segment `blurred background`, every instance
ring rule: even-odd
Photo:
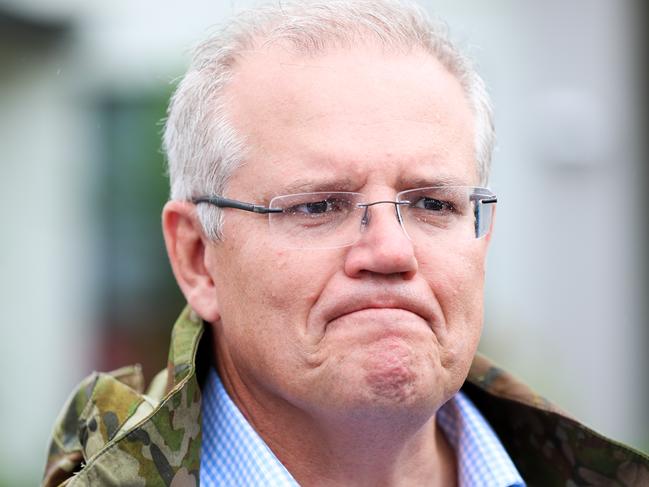
[[[187,66],[189,49],[215,24],[253,2],[192,0],[161,3],[154,0],[97,2],[74,0],[0,0],[0,200],[4,222],[0,229],[1,384],[0,403],[0,485],[35,485],[40,479],[51,425],[74,384],[90,372],[140,361],[148,378],[165,364],[170,329],[183,304],[166,260],[160,229],[160,211],[168,192],[160,146],[161,123],[174,82]],[[648,181],[645,106],[647,44],[644,5],[639,1],[582,0],[537,2],[513,0],[427,0],[423,4],[449,22],[452,36],[477,62],[494,98],[499,140],[491,185],[499,196],[497,223],[488,268],[485,330],[481,348],[487,354],[593,428],[649,452],[649,359],[648,354],[649,222],[643,209]]]

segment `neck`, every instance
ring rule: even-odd
[[[217,354],[217,369],[227,392],[252,426],[300,485],[307,486],[403,486],[407,485],[452,486],[457,484],[455,454],[435,421],[435,410],[420,411],[392,409],[388,411],[367,410],[345,411],[316,411],[297,406],[261,388],[242,380],[221,354]]]
[[[300,484],[306,486],[346,485],[351,486],[451,486],[456,484],[456,463],[454,453],[440,429],[436,424],[434,415],[418,427],[407,419],[401,420],[393,415],[388,422],[378,418],[365,418],[361,420],[347,420],[339,417],[334,424],[320,421],[300,424],[293,442],[276,443],[268,436],[269,445]]]

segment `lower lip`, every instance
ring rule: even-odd
[[[351,333],[369,329],[392,335],[395,334],[410,334],[414,332],[431,331],[429,324],[420,316],[410,311],[399,308],[367,308],[342,315],[328,323],[327,329],[333,331],[334,329],[343,330]]]

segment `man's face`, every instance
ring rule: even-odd
[[[313,414],[355,413],[405,407],[435,410],[462,385],[476,349],[481,329],[484,264],[487,240],[432,237],[427,241],[409,240],[401,229],[392,204],[372,206],[372,220],[354,246],[327,250],[278,249],[268,231],[268,216],[226,209],[223,241],[208,245],[206,252],[207,269],[213,279],[220,315],[218,353],[228,357],[226,367],[261,404],[290,404]],[[397,192],[449,180],[459,185],[476,185],[473,114],[457,80],[426,53],[392,54],[369,48],[337,50],[311,57],[298,56],[277,47],[248,54],[242,61],[227,92],[231,118],[235,129],[245,136],[250,152],[246,164],[234,172],[225,196],[266,205],[273,196],[294,193],[339,190],[365,193],[367,201],[394,200]]]

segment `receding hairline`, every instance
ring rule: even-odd
[[[215,26],[193,50],[192,62],[173,95],[168,111],[163,143],[167,157],[172,199],[189,199],[197,194],[218,193],[223,191],[233,170],[244,162],[247,146],[242,134],[237,133],[227,117],[227,100],[224,93],[241,61],[240,54],[266,43],[274,43],[279,40],[293,52],[312,56],[329,49],[370,44],[378,45],[385,51],[409,53],[416,47],[422,48],[438,61],[460,83],[475,119],[475,152],[479,179],[487,183],[495,139],[492,104],[484,82],[471,60],[450,37],[447,24],[410,0],[276,0],[275,4],[246,9],[219,26]],[[211,238],[218,238],[222,214],[217,208],[198,208],[201,222]]]
[[[413,59],[421,59],[422,69],[415,76],[432,87],[436,85],[443,87],[449,82],[454,85],[453,90],[457,89],[466,108],[474,114],[474,107],[466,90],[458,76],[449,69],[433,52],[418,45],[410,46],[406,49],[387,47],[370,39],[361,44],[341,46],[326,46],[316,51],[304,52],[300,50],[294,50],[280,42],[267,43],[260,39],[255,48],[241,52],[236,63],[231,65],[231,77],[223,87],[221,95],[224,101],[223,108],[227,115],[230,123],[240,135],[245,136],[235,117],[240,101],[250,95],[254,98],[256,93],[242,93],[239,89],[246,83],[240,83],[238,77],[243,76],[250,80],[249,76],[258,77],[261,82],[270,82],[263,87],[271,91],[273,85],[282,82],[281,76],[289,83],[292,78],[292,68],[296,68],[296,74],[299,70],[308,69],[328,71],[330,67],[340,69],[336,59],[331,66],[319,63],[319,59],[343,53],[356,54],[359,67],[365,66],[364,61],[381,67],[393,61],[399,62],[404,61],[409,62]],[[423,68],[428,61],[433,65],[439,76]],[[273,63],[267,70],[258,71],[258,64],[268,62]],[[280,75],[269,80],[265,76],[270,72]],[[348,75],[348,71],[339,71],[343,78]],[[436,119],[437,115],[433,111],[430,115],[430,119]],[[352,59],[352,66],[346,66],[353,70],[355,59]],[[475,132],[475,117],[471,129]],[[275,70],[274,66],[279,66],[283,69]],[[283,67],[287,68],[285,73]]]
[[[377,38],[370,30],[358,30],[355,34],[358,38],[358,42],[338,42],[328,43],[326,39],[314,49],[304,49],[283,38],[271,37],[258,35],[254,39],[249,37],[247,48],[238,50],[232,57],[228,65],[229,69],[229,76],[221,88],[219,95],[224,102],[222,106],[229,115],[231,115],[230,107],[232,92],[231,87],[242,70],[254,65],[256,61],[268,55],[275,57],[277,53],[286,53],[285,61],[281,63],[288,67],[294,66],[301,68],[326,69],[326,66],[314,64],[310,66],[308,60],[321,58],[339,52],[365,52],[373,63],[376,59],[373,54],[385,55],[387,61],[390,57],[406,58],[412,56],[427,58],[436,64],[457,83],[463,93],[463,98],[470,110],[475,114],[476,109],[465,82],[461,75],[433,49],[422,43],[410,43],[406,40],[396,43]],[[229,123],[235,122],[228,116]],[[431,78],[430,83],[436,82]],[[364,31],[368,35],[362,35]]]
[[[445,59],[444,50],[438,45],[434,46],[429,44],[430,39],[419,39],[415,41],[408,37],[389,37],[368,27],[362,26],[352,28],[348,25],[341,25],[339,31],[324,30],[319,33],[320,37],[312,42],[307,42],[298,34],[286,35],[286,25],[275,20],[268,25],[262,24],[263,31],[259,31],[251,35],[234,36],[239,47],[228,56],[227,67],[230,74],[236,73],[240,64],[250,55],[267,52],[278,49],[283,50],[297,59],[302,58],[307,59],[319,57],[335,51],[360,49],[377,50],[387,55],[407,55],[420,53],[429,55],[440,63],[448,72],[454,76],[466,92],[466,87],[460,71],[449,59]],[[226,80],[224,87],[230,84],[230,80]]]

